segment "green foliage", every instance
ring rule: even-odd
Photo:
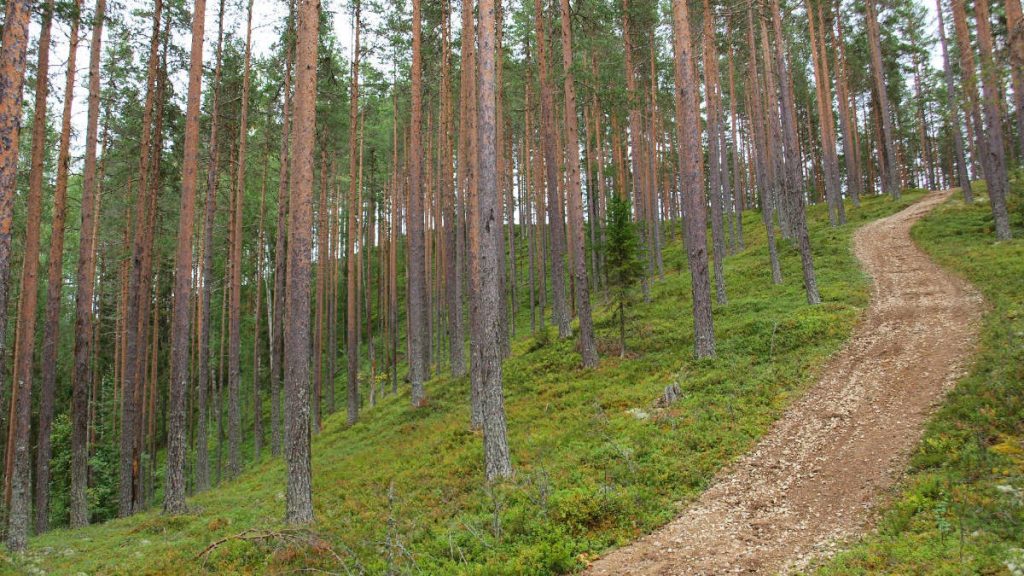
[[[631,205],[628,198],[623,198],[616,194],[611,197],[608,202],[605,255],[608,283],[614,297],[614,304],[620,316],[620,350],[625,353],[624,329],[625,321],[625,309],[632,301],[631,295],[636,284],[642,277],[644,270],[640,254],[639,238],[636,231],[636,226],[632,219]]]
[[[1015,240],[995,243],[991,211],[984,195],[984,182],[974,188],[979,197],[974,205],[966,205],[959,196],[932,212],[912,229],[913,239],[937,261],[967,278],[983,293],[989,306],[974,363],[928,426],[923,440],[912,460],[912,472],[875,532],[819,570],[821,575],[878,574],[1020,574],[1024,567],[1024,426],[1024,294],[1024,179],[1017,175],[1009,201]]]
[[[518,476],[507,484],[485,488],[480,435],[469,429],[469,380],[440,375],[428,383],[430,406],[412,412],[404,395],[384,397],[349,428],[342,413],[327,418],[313,445],[315,544],[300,544],[272,535],[258,542],[231,540],[200,561],[194,559],[209,543],[250,530],[263,534],[283,531],[284,473],[282,461],[265,456],[236,479],[189,499],[190,514],[171,519],[153,511],[76,531],[58,530],[33,539],[27,554],[0,564],[0,569],[21,574],[31,565],[53,574],[230,574],[287,573],[298,567],[366,574],[547,574],[573,572],[607,548],[627,543],[674,517],[679,507],[699,494],[722,466],[749,449],[816,374],[816,369],[842,345],[870,297],[869,285],[848,245],[858,224],[904,207],[916,197],[908,194],[901,202],[869,197],[845,227],[829,228],[822,206],[811,207],[811,232],[825,303],[808,307],[801,287],[799,253],[785,242],[779,249],[786,284],[771,285],[764,234],[756,212],[746,213],[747,249],[725,261],[732,302],[715,310],[719,355],[714,360],[693,360],[689,276],[679,235],[665,239],[666,280],[651,282],[651,301],[631,305],[630,358],[605,357],[596,369],[581,369],[574,341],[553,338],[538,348],[525,336],[513,341],[513,354],[503,365],[510,443]],[[618,329],[615,313],[605,309],[594,317],[599,338],[613,338]],[[678,382],[682,395],[670,408],[656,408],[655,401],[668,383]],[[516,318],[526,335],[529,318],[525,313]],[[111,462],[103,473],[117,473]]]

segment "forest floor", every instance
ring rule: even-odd
[[[874,280],[872,303],[851,338],[824,369],[820,380],[777,421],[752,451],[723,471],[709,489],[678,518],[632,545],[613,552],[591,565],[587,573],[593,576],[619,574],[680,574],[773,573],[799,568],[848,537],[862,532],[871,524],[878,499],[900,478],[931,414],[962,375],[975,348],[984,306],[980,293],[966,281],[945,271],[914,244],[909,234],[912,224],[951,196],[951,191],[933,193],[899,213],[865,225],[854,236],[855,253]]]
[[[596,369],[581,369],[575,341],[559,339],[542,329],[531,335],[528,305],[519,309],[512,355],[504,364],[506,403],[516,480],[498,486],[484,483],[480,436],[468,429],[469,381],[441,371],[428,383],[429,406],[410,411],[406,389],[365,406],[359,424],[346,426],[344,413],[331,414],[313,440],[315,524],[300,531],[284,526],[284,466],[264,451],[237,479],[216,478],[218,486],[189,498],[190,514],[161,515],[159,484],[150,511],[77,530],[57,529],[31,539],[27,553],[9,556],[0,549],[0,574],[138,575],[157,574],[291,574],[299,571],[361,574],[546,575],[579,572],[605,550],[631,543],[671,521],[712,484],[722,469],[751,451],[779,418],[816,384],[862,320],[871,300],[871,284],[851,246],[860,227],[912,205],[923,193],[910,190],[898,201],[878,196],[865,198],[858,209],[848,205],[848,224],[830,227],[822,205],[809,206],[809,224],[823,304],[809,307],[800,283],[800,256],[788,241],[778,244],[785,283],[771,284],[764,230],[757,212],[744,213],[745,245],[724,261],[729,303],[714,306],[718,355],[710,360],[694,360],[688,269],[677,223],[666,226],[665,275],[650,284],[650,302],[636,300],[627,316],[628,355],[619,358],[615,309],[599,289],[595,295],[595,323],[603,358]],[[1004,263],[1005,247],[989,248],[991,232],[981,202],[970,212],[969,231],[951,242],[977,242],[976,264],[986,271],[1009,271],[996,284],[1013,291],[1016,256]],[[680,386],[682,396],[667,408],[655,402],[670,383]],[[1020,411],[998,408],[1010,428]],[[245,461],[253,461],[248,440],[242,448]],[[522,274],[518,295],[528,294]],[[1000,366],[1016,366],[1000,355]],[[516,250],[525,265],[526,249]],[[1012,298],[1007,311],[1020,309]],[[944,214],[941,224],[960,212]]]

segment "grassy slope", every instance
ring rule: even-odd
[[[970,373],[961,381],[929,425],[923,442],[912,460],[912,470],[881,522],[877,531],[819,570],[821,575],[886,574],[1024,574],[1024,238],[1024,174],[1019,173],[1010,207],[1015,239],[1008,242],[994,242],[991,213],[985,198],[969,207],[958,197],[938,208],[913,228],[912,235],[919,245],[943,265],[967,278],[982,291],[990,305],[984,324],[979,351]]]
[[[468,430],[468,382],[442,376],[429,383],[430,406],[413,413],[404,395],[388,398],[348,429],[342,413],[329,418],[313,445],[317,546],[296,546],[277,539],[259,543],[232,541],[211,553],[203,563],[192,560],[209,542],[250,529],[281,530],[284,478],[281,461],[264,458],[236,480],[189,500],[194,513],[172,518],[154,512],[77,531],[57,530],[33,540],[25,557],[0,561],[0,570],[103,574],[286,572],[300,564],[341,573],[384,573],[390,558],[396,572],[484,574],[542,574],[579,569],[587,556],[627,542],[671,518],[684,502],[692,499],[724,464],[748,449],[798,392],[815,377],[816,368],[842,344],[869,298],[869,286],[849,248],[850,233],[862,222],[892,212],[912,201],[914,194],[899,203],[876,197],[851,213],[851,224],[829,230],[820,206],[812,211],[812,233],[824,305],[811,308],[805,304],[796,252],[783,248],[785,285],[771,286],[759,216],[750,212],[745,222],[749,249],[726,260],[729,305],[715,308],[719,356],[711,361],[693,361],[688,279],[679,239],[673,240],[665,254],[667,277],[653,284],[651,303],[634,306],[628,346],[636,353],[625,360],[612,353],[617,325],[599,302],[596,319],[605,354],[597,370],[580,370],[573,343],[553,341],[543,346],[524,337],[515,341],[512,358],[505,363],[505,385],[516,481],[489,489],[483,488],[481,439]],[[684,397],[667,411],[651,406],[666,385],[678,380]]]

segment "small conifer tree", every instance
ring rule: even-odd
[[[612,197],[608,205],[608,219],[606,233],[605,255],[608,284],[618,310],[619,320],[620,355],[625,356],[625,308],[633,301],[633,289],[643,274],[643,264],[640,259],[639,242],[635,224],[632,219],[630,200],[616,196]]]

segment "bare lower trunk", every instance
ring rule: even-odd
[[[292,65],[294,46],[289,42],[285,50],[285,74],[283,92],[281,141],[279,155],[278,213],[275,243],[274,271],[273,318],[273,344],[271,352],[271,362],[272,366],[270,398],[271,406],[271,450],[273,455],[280,455],[283,444],[283,416],[281,392],[284,376],[284,362],[283,357],[285,336],[287,256],[286,240],[288,236],[289,172],[290,121],[292,112],[291,98]],[[294,4],[290,2],[288,24],[290,30],[294,30]]]
[[[836,64],[836,92],[839,112],[840,126],[843,142],[844,161],[847,172],[847,190],[854,206],[859,207],[863,186],[860,168],[859,152],[856,141],[856,134],[858,129],[855,114],[851,119],[851,110],[850,95],[848,85],[848,64],[845,51],[845,43],[842,32],[841,16],[837,10],[835,27],[838,31],[838,36],[829,25],[829,38],[832,45],[836,46],[835,60]]]
[[[357,180],[358,160],[357,156],[359,77],[359,19],[360,5],[357,0],[355,7],[355,34],[352,67],[349,122],[349,182],[347,216],[347,253],[346,257],[347,275],[346,353],[347,373],[347,393],[348,421],[350,425],[357,421],[359,408],[358,383],[359,359],[359,329],[360,321],[357,309],[357,299],[356,270],[357,263],[356,244],[357,239],[355,233],[357,213],[359,209],[357,202]],[[360,248],[359,255],[364,251]]]
[[[309,370],[310,346],[309,326],[310,318],[310,261],[312,218],[313,142],[315,134],[316,67],[318,46],[319,4],[318,0],[298,0],[298,26],[296,38],[296,78],[294,120],[294,147],[291,162],[291,201],[289,207],[289,235],[287,273],[287,310],[284,358],[285,364],[285,452],[287,464],[286,521],[291,524],[305,524],[313,521],[310,446]]]
[[[422,406],[426,399],[424,384],[429,375],[429,352],[428,299],[426,279],[426,266],[424,222],[424,199],[421,163],[422,83],[421,22],[420,0],[414,0],[412,25],[413,47],[410,141],[408,158],[409,170],[409,211],[407,222],[409,241],[408,251],[409,319],[409,376],[411,384],[411,402],[414,407]]]
[[[189,339],[191,331],[192,257],[192,241],[199,154],[199,134],[203,65],[202,61],[205,18],[205,0],[195,0],[193,11],[191,55],[189,74],[184,150],[182,169],[180,213],[176,247],[174,285],[174,301],[171,334],[170,377],[167,425],[168,433],[167,464],[164,504],[165,513],[178,514],[186,511],[185,494],[186,437],[185,418],[187,390],[190,378],[189,353]]]
[[[53,14],[53,1],[49,0],[42,8],[42,23],[39,42],[28,194],[26,200],[26,222],[23,249],[23,266],[20,285],[20,298],[16,328],[10,431],[8,445],[13,452],[8,457],[12,463],[9,497],[7,543],[10,551],[24,550],[29,533],[31,510],[31,473],[30,436],[32,397],[33,361],[35,345],[35,325],[37,316],[38,282],[43,171],[45,155],[46,116],[48,91],[47,71],[49,64],[50,36]],[[4,50],[9,49],[5,36]]]
[[[881,132],[881,138],[880,147],[884,155],[882,178],[883,192],[889,194],[894,198],[900,198],[900,189],[895,148],[895,138],[888,95],[884,75],[880,44],[881,44],[876,4],[877,0],[867,0],[865,4],[866,8],[866,24],[872,77],[879,103],[881,120],[880,124]]]
[[[442,100],[441,106],[442,170],[442,193],[444,225],[444,244],[446,252],[445,275],[449,354],[452,376],[459,377],[466,373],[464,345],[462,297],[462,268],[461,255],[458,250],[458,235],[463,232],[464,225],[457,216],[454,177],[451,171],[453,151],[452,133],[451,74],[451,57],[450,38],[451,32],[450,5],[448,0],[443,0],[442,5],[442,66],[440,96]],[[461,173],[463,157],[463,147],[459,148],[459,165]],[[463,42],[467,41],[464,35]]]
[[[703,49],[705,90],[707,110],[708,169],[710,184],[711,226],[713,251],[712,255],[716,295],[716,301],[720,304],[725,304],[727,300],[724,275],[724,262],[726,247],[724,234],[722,166],[721,141],[721,119],[717,56],[715,41],[715,17],[708,0],[704,0],[704,44]]]
[[[62,125],[57,164],[57,173],[53,204],[52,229],[48,262],[48,276],[44,334],[41,359],[41,378],[36,468],[35,531],[40,534],[48,529],[49,503],[50,459],[52,454],[51,435],[55,396],[63,275],[63,254],[66,214],[66,198],[69,170],[72,103],[74,99],[77,48],[78,44],[80,0],[72,16],[62,118]]]
[[[964,144],[960,121],[959,105],[955,81],[948,53],[942,4],[941,0],[936,0],[937,24],[943,59],[943,68],[948,101],[947,116],[947,128],[952,134],[953,143],[954,163],[957,176],[957,181],[962,189],[965,199],[970,204],[973,200],[972,185],[969,177]]]
[[[210,363],[209,346],[211,327],[212,272],[213,260],[213,229],[216,212],[216,200],[219,178],[220,148],[218,144],[219,109],[221,80],[224,0],[220,0],[218,16],[218,32],[211,118],[211,130],[209,139],[210,159],[207,176],[201,263],[201,276],[202,286],[198,313],[199,335],[197,394],[197,408],[195,486],[197,491],[204,491],[210,487],[208,443],[208,401],[210,385]]]
[[[240,396],[241,382],[241,303],[242,245],[244,237],[243,212],[246,187],[246,164],[250,83],[251,37],[251,0],[250,4],[243,71],[237,164],[235,179],[236,198],[234,204],[234,239],[231,243],[231,292],[229,309],[228,392],[229,399],[228,412],[229,429],[228,431],[229,441],[228,476],[234,478],[241,470],[241,400]]]
[[[88,477],[88,422],[90,381],[92,374],[89,363],[91,354],[94,295],[94,274],[95,202],[98,185],[97,176],[97,145],[100,91],[100,68],[102,31],[105,15],[105,0],[97,0],[93,23],[90,52],[88,110],[81,204],[81,219],[77,279],[74,366],[72,374],[72,405],[70,523],[73,528],[88,525],[88,505],[86,492]],[[0,301],[0,310],[5,305]]]
[[[797,132],[795,106],[792,89],[792,83],[784,51],[780,9],[777,0],[773,0],[772,18],[775,40],[775,73],[778,80],[778,90],[782,112],[783,138],[785,146],[786,186],[791,209],[789,215],[798,250],[800,254],[806,295],[808,303],[817,305],[820,301],[806,221],[805,204],[801,172],[799,163],[800,155]]]
[[[580,344],[583,367],[595,367],[598,363],[598,356],[590,307],[590,294],[586,267],[580,169],[578,125],[574,80],[572,69],[573,62],[569,0],[561,0],[561,28],[564,80],[565,112],[564,116],[565,136],[565,154],[567,165],[567,200],[569,219],[569,231],[573,238],[571,259],[574,276],[574,284],[576,300],[576,309],[580,326]]]
[[[1018,163],[1024,163],[1024,15],[1022,11],[1021,0],[1005,0],[1005,9],[1008,37],[1007,41],[1010,64],[1010,72],[1013,89],[1018,141],[1017,143]]]
[[[547,192],[547,213],[550,244],[551,275],[552,281],[552,306],[553,322],[558,326],[559,336],[563,338],[571,337],[570,314],[567,292],[565,286],[565,259],[566,247],[565,226],[561,208],[561,197],[558,190],[559,184],[558,160],[556,156],[556,146],[558,139],[554,118],[554,102],[553,89],[549,75],[547,55],[547,34],[544,23],[544,14],[540,0],[534,0],[540,89],[541,93],[542,141]]]
[[[473,253],[473,330],[472,347],[473,365],[480,367],[472,374],[480,379],[481,403],[483,420],[485,471],[488,482],[508,478],[513,475],[507,440],[503,394],[500,340],[501,291],[498,268],[501,264],[500,241],[502,226],[499,218],[496,164],[495,61],[495,8],[493,0],[479,0],[479,19],[478,44],[478,90],[479,172],[478,205],[473,217],[478,219],[475,227],[477,248]]]
[[[697,83],[692,65],[691,34],[686,0],[673,0],[672,4],[676,93],[675,102],[679,148],[679,171],[684,197],[685,208],[686,246],[691,277],[695,346],[695,353],[698,358],[715,356],[715,342],[711,306],[711,297],[706,234],[706,203],[704,198],[699,153],[699,120],[697,116]]]
[[[989,158],[990,174],[986,176],[988,192],[995,226],[996,239],[1009,240],[1012,236],[1006,202],[1008,187],[1008,181],[1004,143],[1002,117],[1000,106],[1001,98],[1001,80],[994,60],[993,43],[988,0],[976,0],[975,5],[983,84],[984,110],[986,126],[987,148],[985,152]]]

